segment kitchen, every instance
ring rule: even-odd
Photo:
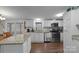
[[[73,34],[73,38],[75,38],[75,35],[78,35],[77,30],[71,28],[75,28],[72,26],[75,22],[75,25],[77,20],[78,22],[78,16],[79,14],[76,13],[79,13],[78,8],[78,7],[62,6],[0,6],[0,18],[1,16],[0,21],[0,53],[31,53],[29,52],[34,53],[45,53],[43,52],[48,53],[55,53],[72,52],[76,52],[75,48],[76,50],[78,47],[75,41],[72,43],[72,37],[71,37]],[[74,21],[75,17],[77,18],[76,21]],[[77,21],[77,27],[79,27],[78,24],[79,24]],[[69,18],[70,20],[70,21],[68,20]],[[72,15],[72,20],[71,18]],[[68,21],[65,20],[67,19]],[[67,31],[69,32],[66,32]],[[72,34],[71,33],[72,31]],[[74,40],[76,39],[73,39]],[[49,50],[46,50],[47,49]],[[44,51],[41,51],[42,50]],[[72,51],[73,50],[75,51]]]
[[[33,21],[33,20],[26,20],[26,30],[27,32],[32,32],[32,38],[34,39],[32,41],[34,43],[36,42],[36,43],[44,43],[45,41],[49,41],[46,38],[49,38],[50,41],[52,39],[52,36],[51,35],[53,34],[51,32],[52,31],[52,26],[51,25],[52,23],[58,23],[58,26],[61,27],[63,26],[63,22],[62,19],[59,19],[59,20],[52,20],[52,19],[49,19],[49,20],[48,19],[46,20],[46,19],[45,20],[44,19],[37,18],[36,20]],[[62,37],[61,37],[61,42],[62,42]],[[62,32],[61,32],[61,36],[62,36]],[[47,37],[47,36],[49,36]],[[31,22],[31,23],[30,23]],[[34,25],[34,26],[33,25]],[[53,40],[52,40],[53,41]],[[50,42],[51,42],[51,41]]]

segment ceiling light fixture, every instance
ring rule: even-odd
[[[0,13],[0,20],[5,20],[5,19]]]
[[[2,18],[2,20],[5,20],[5,18]]]
[[[64,13],[63,11],[62,13],[59,13],[55,15],[58,17],[62,17]]]
[[[41,19],[40,18],[36,18],[35,21],[37,22],[41,22]]]

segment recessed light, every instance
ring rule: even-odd
[[[35,21],[37,22],[41,22],[41,18],[36,18]]]
[[[0,21],[2,19],[1,15],[0,17]]]
[[[40,21],[40,18],[36,18],[37,21]]]
[[[0,19],[3,20],[5,20],[5,18]]]
[[[5,20],[5,18],[0,16],[0,20]]]
[[[59,13],[55,15],[58,17],[62,17],[64,13],[63,11],[62,13]]]

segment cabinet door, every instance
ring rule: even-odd
[[[1,53],[23,53],[22,45],[20,44],[16,44],[12,45],[1,45]]]
[[[31,42],[34,43],[35,41],[35,33],[31,33]]]
[[[32,33],[32,43],[36,43],[39,42],[38,35],[37,33]]]
[[[44,42],[44,38],[43,33],[36,33],[37,36],[36,37],[37,42],[39,43],[43,43]]]
[[[31,37],[29,37],[28,40],[27,45],[28,43],[28,54],[31,50]]]
[[[28,39],[26,40],[25,41],[23,45],[23,51],[24,53],[28,53]]]
[[[43,33],[32,33],[32,43],[43,43],[44,41],[44,37]]]

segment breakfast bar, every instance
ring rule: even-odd
[[[3,36],[1,40],[0,38],[0,53],[29,53],[31,49],[31,38],[29,33],[27,34],[19,34],[11,36],[7,38],[3,38]]]

